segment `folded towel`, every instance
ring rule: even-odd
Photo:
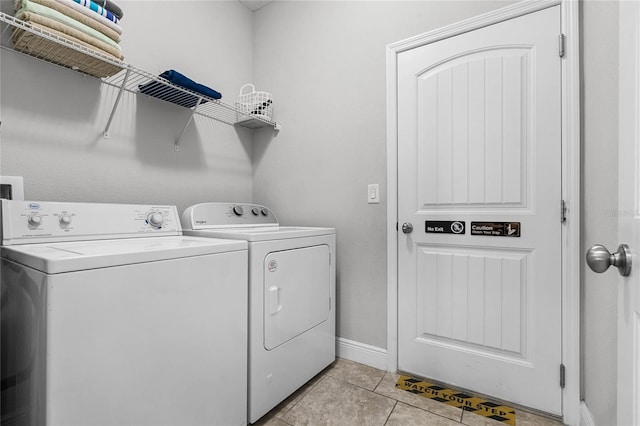
[[[81,13],[66,5],[55,0],[28,0],[56,11],[86,26],[103,34],[112,40],[117,43],[120,41],[120,36],[117,32],[96,20],[89,17]],[[24,0],[16,0],[15,5],[17,10],[22,7]],[[82,30],[82,26],[77,29]],[[99,16],[93,12],[94,15]]]
[[[121,26],[106,18],[94,12],[88,8],[81,5],[73,0],[54,0],[57,2],[63,4],[88,17],[98,22],[103,24],[116,32],[121,35],[123,30]]]
[[[120,46],[114,41],[102,33],[55,10],[29,0],[22,0],[21,7],[16,13],[15,18],[26,20],[21,17],[26,13],[31,13],[43,18],[45,18],[56,21],[66,26],[111,46],[119,52],[121,51]],[[40,22],[45,25],[53,28],[55,28],[45,22]],[[71,33],[74,37],[82,39],[82,38]]]
[[[82,52],[78,51],[58,42],[46,39],[35,33],[17,28],[13,31],[12,39],[15,49],[55,63],[100,78],[109,77],[121,71],[124,65],[117,65],[109,61],[97,58]],[[109,54],[83,42],[53,29],[30,22],[30,26],[72,41],[77,44],[82,45],[90,49],[94,52],[113,61],[119,61],[119,59]]]
[[[16,18],[21,19],[26,22],[38,24],[57,31],[66,35],[82,41],[87,44],[91,45],[92,48],[96,48],[106,52],[120,60],[124,59],[120,49],[112,46],[73,28],[55,20],[32,12],[22,11],[16,14]]]
[[[122,19],[123,15],[123,12],[121,8],[110,0],[96,0],[95,3],[113,13],[118,19]]]
[[[112,13],[90,0],[72,0],[77,3],[87,8],[117,24],[120,20]]]
[[[182,87],[215,99],[221,99],[222,95],[218,92],[208,87],[201,84],[197,83],[178,72],[174,70],[168,70],[161,74],[160,73],[160,77],[164,78],[172,83]]]

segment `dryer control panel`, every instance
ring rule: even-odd
[[[2,236],[2,245],[23,244],[45,242],[76,241],[102,239],[182,235],[178,212],[175,206],[88,203],[46,202],[2,200],[1,210]]]
[[[182,224],[182,228],[186,230],[197,230],[217,228],[273,226],[278,226],[278,222],[276,217],[272,210],[264,206],[255,204],[227,203],[212,203],[203,203],[194,205],[186,209],[181,218]]]

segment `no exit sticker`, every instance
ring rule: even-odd
[[[428,233],[451,234],[465,234],[465,221],[425,221],[425,232]]]
[[[471,235],[490,236],[513,237],[520,237],[521,223],[519,222],[471,222]]]

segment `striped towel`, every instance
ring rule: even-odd
[[[90,0],[73,0],[77,3],[91,10],[108,19],[117,24],[119,20],[114,14]]]
[[[54,0],[92,19],[105,25],[113,30],[118,34],[122,34],[123,30],[121,26],[108,19],[77,3],[73,0]]]
[[[109,0],[96,0],[95,2],[97,5],[102,7],[113,13],[118,19],[122,19],[123,15],[123,11],[122,10],[118,5],[113,2]]]

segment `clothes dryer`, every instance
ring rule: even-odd
[[[31,202],[2,200],[1,288],[2,292],[1,332],[2,424],[83,426],[96,425],[246,425],[247,301],[247,242],[182,236],[178,213],[174,206]]]
[[[248,241],[249,248],[249,422],[255,422],[335,360],[335,228],[280,226],[273,211],[263,206],[251,204],[204,203],[189,207],[182,215],[183,232],[187,235]]]

